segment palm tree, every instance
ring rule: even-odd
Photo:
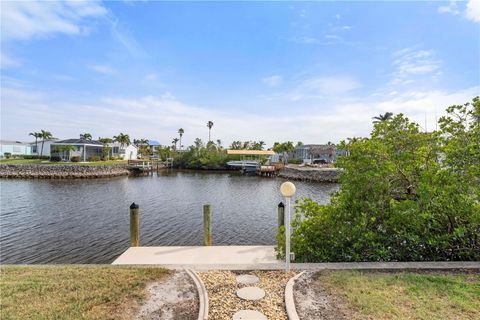
[[[69,160],[70,158],[70,152],[76,150],[76,147],[72,145],[66,145],[62,146],[63,156],[62,158],[66,159],[64,160]]]
[[[103,144],[102,153],[103,151],[103,157],[105,158],[110,156],[110,152],[111,148],[108,144],[112,143],[113,141],[113,139],[109,138],[103,138],[99,137],[98,140],[100,142]],[[113,154],[112,155],[113,157]]]
[[[373,117],[374,121],[372,122],[377,123],[387,121],[393,118],[393,113],[391,112],[386,112],[385,114],[381,114],[378,116]]]
[[[179,140],[180,139],[175,137],[172,141],[172,144],[174,145],[174,149],[176,152],[177,148],[177,144]]]
[[[209,141],[211,141],[211,128],[213,127],[214,123],[212,121],[208,121],[207,124],[207,126],[209,130]]]
[[[258,142],[259,150],[263,150],[263,147],[267,144],[263,141],[260,141]]]
[[[104,144],[105,145],[113,142],[113,139],[109,138],[103,138],[99,137],[98,140],[100,142]]]
[[[138,147],[144,145],[148,145],[148,139],[134,139],[132,143]]]
[[[124,146],[130,144],[130,138],[128,134],[119,133],[118,135],[113,137],[114,141],[120,143],[121,150],[122,149],[124,149]]]
[[[43,151],[44,143],[45,141],[53,138],[53,136],[50,131],[46,131],[42,129],[40,133],[39,139],[40,138],[42,139],[41,154],[40,153],[41,157],[43,155]]]
[[[182,128],[181,127],[178,131],[180,139],[179,138],[180,145],[180,149],[182,149],[182,137],[184,133],[184,129]]]
[[[41,133],[37,132],[32,132],[34,133],[29,133],[29,135],[35,137],[35,146],[36,154],[38,154],[38,138],[41,138]]]
[[[80,134],[80,139],[85,140],[92,140],[92,135],[89,133],[82,133],[84,134]]]

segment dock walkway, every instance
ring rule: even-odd
[[[170,269],[179,269],[188,268],[196,270],[281,270],[285,268],[285,261],[277,260],[274,246],[158,246],[156,247],[130,247],[111,264],[116,265],[141,265],[160,266]],[[480,261],[437,261],[435,262],[358,262],[336,263],[291,263],[292,269],[303,270],[320,270],[324,269],[343,270],[399,270],[403,269],[434,270],[469,269],[480,273]]]
[[[238,268],[265,269],[278,269],[283,267],[282,262],[276,259],[275,246],[164,246],[160,247],[130,247],[111,264],[118,265],[161,265],[172,269],[179,268],[208,269],[234,269]]]

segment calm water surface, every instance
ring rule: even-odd
[[[258,244],[269,245],[275,243],[275,230],[277,222],[277,204],[282,200],[279,194],[279,186],[285,180],[256,177],[248,177],[227,173],[204,173],[175,171],[147,177],[123,177],[107,179],[83,180],[0,180],[1,207],[0,218],[0,262],[4,264],[31,263],[110,263],[129,246],[129,205],[134,201],[140,205],[140,220],[141,246],[202,245],[202,205],[208,203],[212,205],[213,242],[217,245],[249,245]],[[310,197],[321,203],[328,203],[329,193],[338,189],[338,184],[295,182],[297,189],[297,197]]]

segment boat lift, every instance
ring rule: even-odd
[[[243,160],[236,160],[228,161],[227,165],[233,168],[237,168],[244,173],[256,173],[260,175],[265,174],[266,175],[275,174],[277,170],[277,167],[273,165],[262,165],[262,161],[258,158],[261,156],[271,156],[275,155],[275,152],[271,150],[248,150],[244,149],[240,150],[232,150],[231,149],[227,150],[227,155],[241,155]]]

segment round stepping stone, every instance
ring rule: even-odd
[[[253,275],[243,274],[245,275],[240,275],[236,277],[236,281],[241,284],[254,284],[259,282],[259,278]]]
[[[241,310],[237,312],[236,312],[233,317],[233,320],[268,320],[266,316],[262,313],[258,311],[252,310]]]
[[[252,301],[261,299],[265,296],[265,292],[263,289],[256,287],[246,287],[239,289],[236,293],[239,298],[246,300],[252,300]]]

